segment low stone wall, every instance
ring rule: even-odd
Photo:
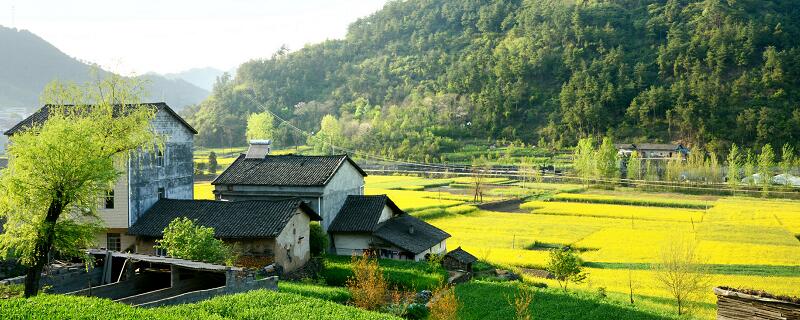
[[[41,283],[43,287],[47,288],[47,293],[53,293],[58,294],[71,292],[83,289],[92,286],[96,286],[100,284],[102,279],[102,268],[92,268],[87,272],[83,265],[75,265],[66,267],[50,269],[47,273],[42,273],[42,279]],[[5,285],[24,284],[25,275],[13,278],[7,279],[0,281],[0,285]]]
[[[192,303],[208,299],[222,295],[239,293],[248,291],[261,289],[272,290],[277,290],[277,286],[278,278],[273,276],[265,279],[244,281],[233,286],[225,286],[209,289],[189,292],[159,300],[137,305],[143,307],[155,307],[188,303]]]
[[[777,320],[800,320],[800,300],[796,299],[777,297],[761,292],[752,292],[748,290],[738,290],[722,287],[714,288],[714,292],[717,296],[717,320],[724,320],[754,319]]]

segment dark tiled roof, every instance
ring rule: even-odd
[[[133,225],[128,230],[128,234],[153,237],[162,237],[164,228],[176,218],[185,217],[194,220],[196,224],[215,228],[215,237],[224,238],[269,238],[277,236],[286,225],[298,208],[310,216],[311,220],[320,221],[321,217],[301,200],[295,199],[276,201],[257,200],[253,201],[235,201],[187,200],[161,199],[155,204]]]
[[[355,162],[346,155],[326,156],[304,156],[303,155],[270,155],[262,159],[246,159],[245,155],[241,155],[221,174],[211,183],[215,185],[256,185],[279,186],[324,186],[345,162],[352,164],[363,176],[367,175]]]
[[[464,250],[460,247],[457,248],[447,253],[446,256],[451,257],[462,263],[467,264],[476,262],[478,260],[476,257]]]
[[[349,195],[329,227],[327,232],[362,232],[373,233],[377,228],[379,219],[385,206],[389,206],[396,216],[397,215],[405,213],[400,209],[385,195]]]
[[[13,127],[5,132],[4,134],[8,136],[12,135],[17,132],[26,128],[29,128],[34,125],[39,125],[45,122],[49,116],[50,109],[53,105],[45,105],[37,111],[27,118],[18,123]],[[199,133],[164,102],[158,102],[154,103],[144,103],[135,106],[144,106],[157,108],[159,111],[164,110],[169,113],[177,119],[188,129],[195,134]],[[121,108],[121,104],[114,107]]]
[[[8,165],[8,159],[6,158],[0,158],[0,169],[6,168]]]
[[[672,151],[677,150],[680,146],[681,145],[669,144],[656,144],[646,143],[644,144],[636,144],[636,148],[640,150],[665,150]]]
[[[418,254],[430,248],[451,236],[449,234],[419,219],[407,214],[403,214],[383,222],[373,234],[374,236],[386,241],[402,249],[413,253]]]

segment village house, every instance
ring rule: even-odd
[[[215,199],[229,201],[254,200],[279,200],[293,198],[304,199],[322,218],[322,228],[326,231],[344,202],[347,196],[364,194],[364,178],[367,174],[347,155],[319,156],[284,155],[269,155],[269,142],[254,141],[247,153],[239,156],[231,165],[212,182]]]
[[[639,144],[614,144],[617,150],[619,155],[629,157],[634,150],[638,153],[640,158],[645,159],[671,159],[676,158],[684,160],[688,157],[689,149],[681,144],[664,144],[643,143]]]
[[[333,250],[338,255],[347,255],[360,254],[366,251],[371,252],[382,258],[420,261],[425,259],[431,254],[440,255],[446,253],[446,240],[451,235],[419,219],[409,215],[396,206],[386,195],[352,195],[348,197],[329,227],[328,232],[331,237]]]
[[[116,251],[128,250],[135,251],[135,237],[126,234],[128,227],[136,223],[138,219],[160,199],[166,198],[177,199],[193,199],[193,139],[197,131],[192,127],[164,102],[140,104],[135,107],[155,108],[157,112],[151,123],[155,133],[164,137],[164,146],[153,153],[140,152],[130,157],[121,177],[100,205],[99,214],[107,229],[102,233],[97,235],[96,246]],[[4,133],[11,136],[32,126],[41,124],[48,118],[51,105],[46,105]]]
[[[309,226],[311,221],[320,221],[321,217],[303,201],[299,199],[277,200],[272,201],[262,200],[228,201],[161,199],[129,228],[128,233],[138,237],[137,248],[139,253],[155,255],[165,255],[169,253],[153,248],[157,240],[163,237],[163,231],[174,219],[185,217],[202,226],[214,228],[216,238],[233,245],[242,253],[244,258],[260,267],[274,262],[282,267],[284,271],[289,272],[303,266],[310,258],[310,231]]]

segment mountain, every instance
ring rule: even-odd
[[[191,122],[200,130],[199,145],[243,144],[246,116],[264,107],[321,138],[309,140],[395,157],[425,160],[446,150],[460,148],[465,142],[503,140],[557,146],[573,145],[579,137],[607,135],[620,142],[679,142],[723,154],[732,143],[757,150],[766,145],[800,144],[800,8],[795,0],[592,0],[574,1],[552,0],[412,0],[388,2],[383,9],[350,25],[345,38],[310,45],[293,52],[282,51],[269,58],[247,62],[204,103],[187,111]],[[276,144],[296,143],[300,138],[280,129],[275,134]]]
[[[216,81],[217,77],[221,76],[225,71],[210,67],[203,68],[195,68],[176,73],[163,74],[163,76],[168,79],[181,79],[203,89],[209,91],[213,90],[213,86]]]
[[[70,57],[51,44],[29,31],[13,29],[0,26],[0,43],[6,49],[0,50],[0,105],[0,109],[11,107],[23,107],[29,110],[39,106],[39,97],[46,84],[55,79],[68,81],[83,82],[91,79],[90,71],[94,65],[89,63]],[[164,101],[174,108],[180,110],[186,106],[198,103],[209,95],[209,91],[198,87],[180,79],[169,79],[156,75],[144,75],[150,82],[148,90],[151,96],[146,99]],[[101,74],[107,72],[100,70]]]

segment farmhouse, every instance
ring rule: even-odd
[[[622,156],[630,156],[633,151],[637,152],[641,158],[648,159],[668,159],[675,158],[686,159],[690,150],[681,144],[664,144],[642,143],[640,144],[615,144],[616,149],[618,150],[618,154]]]
[[[104,201],[100,205],[99,215],[107,228],[105,232],[97,235],[96,246],[116,251],[128,250],[135,251],[135,237],[126,235],[127,228],[132,225],[152,206],[160,199],[166,198],[177,199],[193,199],[193,139],[197,131],[192,127],[164,102],[128,106],[132,107],[155,108],[156,114],[151,123],[155,132],[165,138],[164,148],[151,153],[140,152],[130,157],[122,175],[113,189],[109,190]],[[51,105],[46,105],[4,133],[11,136],[32,126],[44,123],[49,116]]]
[[[385,195],[352,195],[348,197],[329,227],[328,232],[332,239],[332,246],[335,253],[339,255],[346,255],[359,254],[366,251],[372,252],[383,258],[404,259],[418,261],[423,260],[430,254],[442,254],[446,252],[446,240],[450,235],[439,229],[402,211]]]
[[[310,221],[321,221],[320,216],[300,199],[293,199],[272,201],[262,200],[251,200],[231,202],[226,201],[161,199],[157,202],[128,230],[129,235],[138,236],[137,245],[138,253],[166,255],[154,248],[155,241],[163,236],[163,231],[175,218],[186,217],[200,225],[214,228],[215,237],[231,244],[236,244],[246,258],[260,267],[274,262],[288,272],[303,266],[310,258],[309,225]]]
[[[348,195],[363,195],[365,172],[350,158],[346,155],[322,156],[270,155],[268,147],[252,143],[247,154],[240,155],[229,167],[212,182],[216,199],[230,201],[253,200],[279,200],[293,198],[299,198],[306,201],[322,218],[322,227],[326,232]]]

